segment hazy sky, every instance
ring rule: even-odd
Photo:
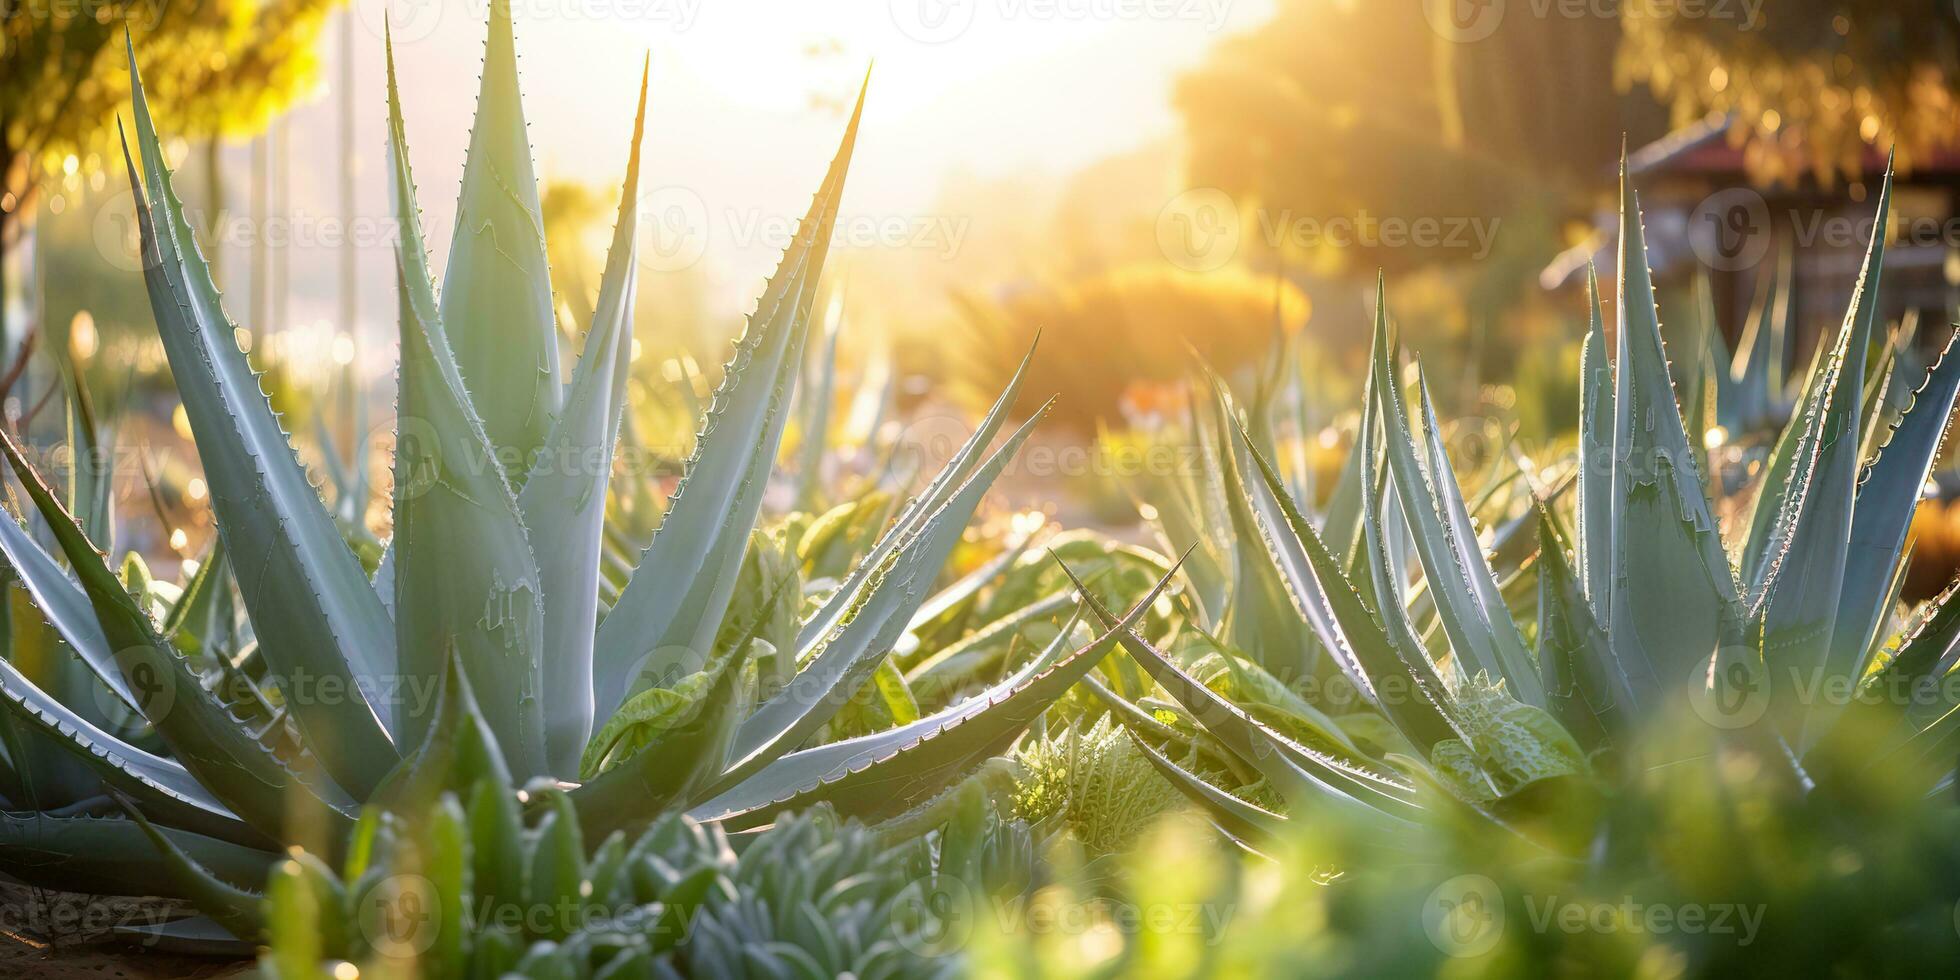
[[[642,190],[658,193],[651,208],[681,210],[707,233],[680,261],[696,261],[711,276],[716,304],[744,313],[793,219],[802,212],[837,142],[848,100],[875,59],[871,89],[843,212],[870,248],[915,233],[941,217],[929,213],[946,174],[1065,173],[1112,152],[1142,144],[1174,130],[1170,80],[1223,36],[1252,28],[1271,14],[1268,0],[513,0],[522,85],[539,175],[611,183],[622,174],[642,58],[651,53],[653,70]],[[360,214],[386,217],[384,93],[381,24],[392,18],[411,152],[433,246],[446,247],[476,90],[488,0],[353,0]],[[319,212],[333,207],[334,90],[294,115],[295,204]],[[385,246],[362,252],[363,316],[369,337],[393,330],[392,274]],[[337,82],[338,28],[327,30],[326,82]],[[301,323],[330,313],[321,297],[294,313]]]

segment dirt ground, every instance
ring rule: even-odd
[[[0,882],[0,977],[54,980],[176,980],[242,977],[254,974],[249,960],[178,955],[134,945],[111,934],[116,927],[160,923],[188,912],[187,905],[151,900],[93,897],[30,887],[9,881]]]

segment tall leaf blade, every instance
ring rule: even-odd
[[[1637,696],[1662,689],[1673,690],[1689,683],[1695,667],[1714,653],[1725,626],[1740,626],[1735,584],[1686,434],[1669,373],[1636,199],[1625,177],[1623,165],[1619,284],[1616,304],[1617,344],[1613,459],[1610,605],[1607,618],[1615,659],[1624,667]]]
[[[547,773],[543,724],[543,611],[539,575],[515,496],[495,458],[492,444],[464,385],[436,305],[416,210],[399,104],[391,68],[390,163],[401,235],[397,250],[401,342],[394,500],[394,573],[397,644],[404,691],[434,692],[449,657],[456,657],[482,701],[496,706],[488,721],[518,780]],[[412,750],[426,739],[438,705],[432,696],[404,697],[399,731],[404,749]]]
[[[789,808],[802,808],[826,800],[844,814],[869,819],[891,816],[929,797],[984,759],[1005,750],[1026,726],[1097,664],[1115,645],[1119,635],[1113,630],[1089,645],[1060,658],[1041,657],[979,694],[906,725],[786,755],[691,812],[697,819],[722,821],[732,828],[747,827]],[[1167,575],[1126,615],[1126,628],[1145,614],[1170,579]]]
[[[804,741],[838,711],[896,644],[989,488],[1052,405],[1052,400],[1005,442],[909,539],[896,548],[855,599],[847,615],[807,653],[798,651],[804,666],[786,689],[764,703],[739,727],[731,752],[731,766],[708,792],[723,792]]]
[[[1805,431],[1771,540],[1768,571],[1758,614],[1762,620],[1764,661],[1771,673],[1773,702],[1787,704],[1816,682],[1841,676],[1863,658],[1862,648],[1837,657],[1831,647],[1846,568],[1864,428],[1860,425],[1868,349],[1877,311],[1891,189],[1889,171],[1879,197],[1873,232],[1862,271],[1832,351],[1824,366],[1824,386],[1802,422]],[[1822,703],[1807,706],[1820,725],[1805,723],[1796,748],[1805,750],[1833,709]]]
[[[394,669],[394,637],[387,616],[358,562],[306,476],[243,353],[174,191],[131,49],[129,53],[136,127],[145,168],[128,163],[144,247],[146,284],[159,331],[202,461],[219,530],[239,572],[240,590],[258,631],[259,646],[273,675],[344,695],[294,698],[291,711],[309,746],[335,781],[355,794],[364,794],[399,757],[388,733],[389,707],[369,701],[374,684]]]
[[[637,268],[636,201],[647,87],[645,70],[618,217],[592,323],[562,411],[518,498],[542,582],[550,583],[543,595],[543,649],[546,658],[544,714],[547,763],[553,775],[573,779],[593,726],[592,658],[599,599],[599,576],[608,485],[627,386]]]
[[[492,0],[481,82],[442,289],[440,311],[441,321],[454,326],[456,366],[477,407],[492,445],[527,463],[545,440],[560,403],[560,365],[542,216],[519,89],[509,0]],[[506,476],[515,483],[526,475],[524,462]]]
[[[1600,309],[1596,269],[1589,265],[1587,284],[1588,329],[1581,353],[1582,401],[1579,428],[1580,471],[1576,485],[1576,545],[1582,585],[1602,627],[1606,625],[1610,607],[1612,536],[1613,450],[1615,407],[1614,376]]]
[[[864,102],[862,90],[835,157],[793,241],[764,291],[719,385],[684,477],[654,537],[617,602],[600,627],[594,648],[594,716],[607,716],[649,677],[662,675],[690,656],[706,657],[731,596],[770,469],[779,448],[810,319],[816,285],[828,248]]]
[[[1371,375],[1377,410],[1385,432],[1386,461],[1423,573],[1427,593],[1433,600],[1451,648],[1465,670],[1486,672],[1494,680],[1503,680],[1515,697],[1535,705],[1542,701],[1535,673],[1519,647],[1515,651],[1497,634],[1469,580],[1473,570],[1465,567],[1455,533],[1446,524],[1442,495],[1454,488],[1454,478],[1445,467],[1440,475],[1427,474],[1419,462],[1413,431],[1394,366],[1398,346],[1389,339],[1383,291],[1378,282]],[[1506,616],[1507,627],[1516,633]]]
[[[1873,647],[1889,613],[1890,595],[1885,582],[1903,562],[1901,554],[1919,496],[1931,471],[1960,387],[1960,358],[1955,351],[1956,332],[1913,396],[1913,402],[1875,460],[1865,468],[1855,502],[1839,607],[1839,615],[1831,645],[1831,673],[1863,677],[1865,656]]]
[[[833,628],[863,584],[900,544],[909,539],[962,485],[1006,423],[1019,394],[1040,339],[1038,332],[1008,383],[975,430],[922,492],[906,502],[893,522],[863,560],[858,564],[814,615],[803,624],[798,634],[798,647],[806,647]]]
[[[330,821],[344,822],[353,804],[335,784],[297,774],[243,726],[207,690],[174,646],[158,634],[152,621],[23,456],[11,437],[0,429],[0,448],[81,581],[129,689],[137,695],[136,705],[183,766],[230,810],[264,833],[273,833],[285,823],[290,805],[297,804]],[[290,696],[294,702],[305,700],[303,687]]]

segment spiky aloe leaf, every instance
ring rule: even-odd
[[[389,736],[387,706],[371,704],[367,696],[374,683],[394,670],[395,634],[359,563],[310,483],[242,352],[174,190],[130,46],[126,44],[143,169],[133,164],[126,138],[123,148],[136,201],[151,307],[199,451],[221,535],[241,570],[240,589],[258,631],[259,646],[272,673],[294,687],[303,682],[345,694],[291,698],[292,716],[328,775],[355,794],[365,794],[399,757]]]
[[[397,249],[401,348],[400,355],[393,541],[396,629],[403,689],[429,691],[440,681],[447,658],[457,658],[479,696],[498,707],[487,718],[519,780],[548,772],[543,725],[543,611],[539,573],[516,500],[458,369],[429,278],[391,58],[390,63],[390,163],[401,237]],[[427,738],[436,708],[433,697],[406,697],[398,709],[401,744],[411,750]]]
[[[1261,526],[1260,538],[1287,583],[1290,597],[1342,671],[1362,695],[1382,710],[1412,742],[1427,751],[1436,741],[1455,735],[1438,706],[1448,695],[1420,649],[1399,650],[1368,609],[1335,558],[1284,491],[1283,482],[1268,460],[1253,448],[1249,434],[1239,428],[1237,447],[1255,463],[1259,479],[1248,481],[1245,488]]]
[[[1150,744],[1143,733],[1131,728],[1130,735],[1144,755],[1173,786],[1206,811],[1207,816],[1228,834],[1255,847],[1283,838],[1289,825],[1287,818],[1235,797],[1179,766]]]
[[[79,578],[130,690],[137,696],[135,704],[170,748],[173,756],[232,811],[263,832],[276,835],[292,807],[303,807],[330,825],[350,823],[353,804],[339,785],[297,774],[245,729],[203,686],[182,655],[156,631],[156,627],[23,456],[11,437],[0,429],[0,447]]]
[[[1007,422],[1041,338],[1038,331],[1018,367],[977,428],[922,492],[903,505],[895,519],[866,556],[798,632],[797,647],[806,648],[834,628],[845,615],[858,592],[896,548],[915,535],[921,523],[931,518],[960,487],[983,458],[986,450]]]
[[[1261,773],[1282,796],[1303,806],[1326,806],[1381,826],[1403,823],[1419,814],[1410,799],[1410,788],[1379,773],[1367,772],[1297,743],[1271,730],[1190,676],[1128,626],[1122,624],[1078,581],[1077,586],[1090,610],[1121,642],[1134,659],[1237,757]]]
[[[1055,616],[1074,605],[1068,591],[1062,590],[1021,608],[970,633],[919,662],[906,676],[906,682],[919,699],[928,703],[942,703],[980,676],[998,676],[1000,663],[1011,650],[1014,638],[1024,635],[1023,630],[1033,623],[1050,623]]]
[[[462,794],[486,778],[497,785],[510,785],[512,780],[500,748],[457,658],[449,658],[436,697],[436,708],[429,736],[378,786],[368,803],[391,811],[411,816],[426,813],[445,793]]]
[[[236,816],[179,762],[154,755],[105,732],[36,686],[5,659],[0,659],[0,694],[10,712],[66,750],[103,780],[105,785],[123,791],[174,825],[219,838],[254,845],[270,845],[275,839],[254,829]]]
[[[154,845],[149,834],[137,823],[127,818],[0,812],[0,849],[6,850],[8,874],[31,883],[65,891],[105,895],[129,895],[190,898],[165,866],[165,858]],[[246,888],[263,880],[274,859],[270,852],[186,831],[160,827],[157,832],[224,881]]]
[[[1599,316],[1599,271],[1589,263],[1586,267],[1586,343],[1580,349],[1580,467],[1578,474],[1578,533],[1575,540],[1585,593],[1602,628],[1607,622],[1613,584],[1613,385],[1613,363],[1607,360],[1605,325]]]
[[[119,801],[162,856],[164,870],[175,883],[176,890],[189,897],[202,913],[217,922],[239,939],[250,941],[258,939],[263,930],[262,896],[231,883],[218,876],[185,847],[183,841],[166,833],[150,821],[132,801],[119,796]]]
[[[1863,661],[1863,645],[1838,657],[1831,645],[1845,573],[1858,477],[1863,430],[1859,421],[1868,348],[1877,310],[1891,188],[1889,172],[1880,192],[1871,242],[1850,305],[1824,369],[1824,385],[1801,424],[1805,429],[1790,481],[1780,505],[1767,559],[1770,564],[1756,615],[1761,619],[1763,659],[1771,675],[1772,704],[1794,704],[1803,690],[1820,681],[1858,680],[1848,673]],[[1805,706],[1820,725],[1788,729],[1799,751],[1806,750],[1834,712],[1828,704]]]
[[[1057,637],[1054,648],[988,690],[906,725],[785,755],[731,789],[692,809],[691,816],[735,829],[754,826],[782,812],[827,801],[842,814],[873,820],[897,814],[944,788],[983,759],[1003,751],[1031,721],[1094,667],[1118,643],[1119,631],[1111,630],[1098,640],[1066,655],[1066,632]],[[1173,576],[1167,574],[1126,615],[1122,623],[1126,630],[1144,616]]]
[[[887,557],[875,577],[865,583],[851,609],[802,661],[805,665],[787,689],[765,702],[740,726],[733,744],[730,767],[708,792],[718,793],[735,785],[797,745],[823,725],[861,685],[897,641],[991,485],[1052,406],[1052,399],[996,450],[952,496]]]
[[[1725,625],[1740,628],[1735,582],[1690,447],[1669,374],[1638,207],[1623,165],[1615,375],[1609,607],[1606,619],[1616,660],[1624,669],[1637,696],[1660,689],[1677,690],[1689,682],[1694,668],[1714,652]]]
[[[566,779],[577,772],[579,759],[593,726],[592,655],[598,609],[600,557],[609,478],[627,387],[636,278],[636,202],[647,85],[645,69],[616,225],[592,323],[563,408],[518,498],[543,583],[544,646],[547,662],[544,709],[547,766],[552,773]]]
[[[1483,671],[1504,680],[1513,695],[1529,704],[1542,705],[1543,695],[1530,660],[1507,613],[1494,623],[1472,577],[1489,574],[1486,561],[1481,569],[1466,566],[1463,555],[1473,552],[1482,559],[1462,501],[1446,459],[1424,471],[1394,365],[1399,348],[1389,337],[1383,289],[1378,281],[1371,377],[1378,415],[1384,425],[1386,460],[1424,577],[1427,594],[1431,596],[1452,649],[1466,671]],[[1485,583],[1494,594],[1495,584]]]
[[[1932,468],[1960,386],[1960,357],[1954,354],[1959,332],[1951,335],[1941,355],[1912,396],[1912,403],[1875,460],[1865,467],[1857,492],[1846,555],[1838,618],[1831,644],[1832,658],[1851,656],[1854,649],[1858,660],[1832,670],[1848,669],[1853,677],[1862,676],[1864,654],[1871,649],[1892,605],[1883,581],[1893,569],[1903,565],[1900,556],[1916,504]]]
[[[1425,376],[1418,370],[1419,404],[1422,412],[1428,474],[1438,493],[1442,522],[1485,624],[1490,631],[1506,672],[1519,671],[1533,680],[1511,688],[1512,696],[1528,704],[1542,705],[1543,694],[1532,671],[1533,662],[1504,597],[1496,574],[1479,538],[1446,449]]]
[[[918,633],[955,609],[960,608],[987,586],[1003,576],[1019,561],[1045,522],[1041,515],[1028,512],[1029,523],[1022,526],[1003,542],[999,553],[955,582],[935,593],[921,605],[908,624],[906,634],[897,645],[894,652],[902,657],[917,651]]]
[[[10,515],[0,515],[0,550],[41,613],[99,680],[125,704],[134,706],[139,701],[127,684],[85,592],[75,584]]]
[[[1783,351],[1780,344],[1781,335],[1777,324],[1787,312],[1788,292],[1778,284],[1784,280],[1785,269],[1790,260],[1790,250],[1785,249],[1774,266],[1766,263],[1759,267],[1763,272],[1744,332],[1740,340],[1730,369],[1736,385],[1738,423],[1743,430],[1752,430],[1765,425],[1774,414],[1776,398],[1780,397]]]
[[[1609,744],[1631,731],[1636,708],[1630,686],[1615,660],[1606,631],[1597,624],[1578,575],[1566,557],[1566,542],[1549,508],[1541,504],[1536,507],[1539,536],[1538,583],[1538,659],[1549,711],[1589,751]]]
[[[492,0],[481,82],[442,289],[439,318],[455,330],[455,365],[482,419],[490,444],[519,462],[506,476],[514,484],[523,481],[531,455],[544,443],[560,406],[560,364],[542,217],[519,89],[509,0]]]
[[[791,244],[757,304],[717,390],[683,480],[632,577],[600,627],[594,647],[594,705],[596,716],[607,716],[649,678],[671,672],[677,663],[708,651],[735,586],[751,529],[785,427],[787,407],[810,324],[810,309],[831,236],[865,98],[862,90],[835,157]]]
[[[1317,632],[1311,632],[1280,574],[1259,544],[1266,534],[1250,502],[1242,456],[1236,449],[1233,433],[1252,436],[1249,421],[1258,419],[1258,412],[1242,416],[1223,380],[1205,366],[1213,393],[1211,416],[1216,424],[1216,436],[1208,460],[1217,465],[1211,472],[1224,501],[1233,548],[1233,594],[1219,625],[1233,646],[1250,654],[1258,664],[1284,682],[1313,676],[1322,651],[1316,648]]]

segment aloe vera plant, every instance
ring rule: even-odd
[[[1924,794],[1951,783],[1960,704],[1947,677],[1960,624],[1948,595],[1900,620],[1895,611],[1909,522],[1960,389],[1960,364],[1948,353],[1922,375],[1902,416],[1869,441],[1868,350],[1874,339],[1890,191],[1888,178],[1862,272],[1842,325],[1816,363],[1765,471],[1754,512],[1724,537],[1670,375],[1633,191],[1624,189],[1613,357],[1595,305],[1587,337],[1573,533],[1547,494],[1521,521],[1539,548],[1528,563],[1536,594],[1505,588],[1451,465],[1425,380],[1407,377],[1379,294],[1357,469],[1364,496],[1354,548],[1308,518],[1221,381],[1214,388],[1221,427],[1217,484],[1316,641],[1310,670],[1335,671],[1362,695],[1364,724],[1325,716],[1310,700],[1259,684],[1206,682],[1183,657],[1132,630],[1122,644],[1171,700],[1142,702],[1097,688],[1160,769],[1234,838],[1257,850],[1288,838],[1288,829],[1339,821],[1381,847],[1421,850],[1427,829],[1466,820],[1507,840],[1521,834],[1553,853],[1581,854],[1607,831],[1583,826],[1584,804],[1545,805],[1546,794],[1637,794],[1648,770],[1733,749],[1765,761],[1798,800],[1843,799],[1870,765]],[[1570,834],[1529,827],[1529,814],[1555,814]],[[1272,668],[1241,650],[1242,671]]]
[[[481,779],[560,792],[588,842],[677,811],[736,830],[826,800],[843,815],[869,820],[906,813],[997,752],[1116,643],[1114,633],[1078,650],[1060,644],[976,696],[853,737],[827,741],[827,726],[932,607],[934,582],[984,494],[1040,417],[1028,420],[990,451],[1019,389],[1019,376],[934,481],[899,509],[859,563],[799,621],[799,580],[771,573],[750,542],[786,422],[857,129],[862,96],[798,232],[747,321],[660,527],[627,573],[608,575],[626,536],[606,523],[611,453],[621,434],[635,277],[635,215],[645,84],[599,301],[570,380],[562,385],[507,2],[496,0],[445,284],[437,295],[419,223],[399,95],[389,50],[389,170],[402,231],[397,250],[401,332],[391,539],[372,578],[309,481],[242,351],[174,189],[131,53],[135,155],[125,145],[154,313],[209,483],[220,551],[172,603],[132,595],[98,550],[100,521],[50,489],[11,437],[0,444],[55,548],[45,549],[29,526],[0,520],[0,550],[53,633],[75,683],[0,661],[10,734],[32,736],[32,750],[7,749],[13,771],[30,751],[63,753],[103,790],[58,808],[9,813],[0,833],[11,848],[37,841],[36,859],[7,866],[51,882],[114,882],[117,892],[192,896],[229,931],[249,940],[259,927],[258,874],[291,841],[344,857],[364,805],[411,811]],[[234,585],[245,617],[230,615]]]

